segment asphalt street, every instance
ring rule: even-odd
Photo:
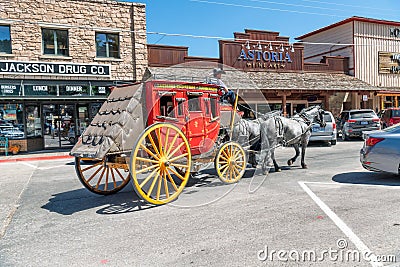
[[[212,168],[206,169],[196,176],[196,184],[186,188],[177,200],[170,204],[162,206],[147,205],[135,195],[131,184],[120,192],[110,196],[101,196],[91,193],[81,185],[75,173],[73,161],[69,159],[0,163],[0,266],[400,266],[400,246],[399,242],[400,226],[399,199],[400,179],[397,175],[370,172],[363,169],[359,162],[359,151],[362,145],[361,141],[340,142],[335,146],[329,147],[322,144],[314,144],[307,149],[306,161],[310,169],[301,169],[299,161],[289,168],[285,162],[295,151],[291,148],[278,148],[276,152],[278,163],[282,165],[282,172],[262,175],[260,170],[249,169],[239,183],[234,185],[222,185]]]

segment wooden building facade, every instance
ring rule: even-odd
[[[304,42],[304,57],[306,61],[314,62],[318,62],[325,56],[344,56],[349,58],[349,74],[379,89],[372,94],[365,94],[361,92],[352,94],[348,101],[347,106],[372,108],[377,110],[389,107],[399,107],[400,95],[400,22],[389,21],[358,17],[352,17],[339,22],[295,38]],[[314,44],[313,43],[323,43],[333,43],[329,45]]]
[[[165,79],[182,79],[190,81],[207,81],[210,77],[213,67],[223,68],[226,72],[222,79],[230,89],[236,90],[249,107],[262,113],[270,110],[281,109],[285,115],[290,116],[304,108],[312,105],[319,104],[332,111],[336,114],[340,112],[343,104],[336,101],[337,95],[345,95],[351,92],[373,92],[376,88],[350,75],[349,57],[324,55],[318,62],[305,62],[304,55],[304,46],[300,43],[291,44],[288,37],[280,36],[278,32],[254,30],[247,29],[243,32],[234,33],[234,38],[230,40],[219,40],[219,58],[212,58],[192,57],[188,55],[188,47],[176,46],[154,45],[148,44],[148,61],[149,67],[146,78]]]

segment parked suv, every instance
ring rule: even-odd
[[[400,108],[389,108],[384,110],[383,109],[381,116],[381,122],[382,128],[386,128],[398,123],[400,123]]]
[[[324,116],[324,121],[326,122],[326,126],[321,128],[320,124],[313,124],[313,125],[311,129],[311,134],[310,141],[323,141],[330,142],[331,145],[336,145],[337,139],[337,133],[336,124],[334,118],[334,117],[331,112],[327,111],[325,111]]]
[[[343,111],[340,115],[337,122],[338,133],[341,133],[342,140],[347,140],[351,137],[362,137],[362,132],[365,131],[379,130],[381,128],[380,124],[380,120],[374,111],[370,109],[361,109],[355,110]]]

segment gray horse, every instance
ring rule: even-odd
[[[249,158],[248,162],[255,168],[257,165],[257,161],[255,156],[255,152],[259,152],[261,149],[260,131],[260,127],[262,122],[274,117],[281,115],[281,111],[272,111],[265,114],[261,114],[259,118],[252,120],[241,119],[238,123],[234,125],[232,137],[232,140],[236,141],[239,143],[249,151]],[[269,140],[264,140],[267,142]]]
[[[319,123],[322,127],[326,126],[323,115],[324,113],[320,106],[313,106],[303,110],[292,118],[288,118],[281,116],[276,116],[260,122],[261,153],[264,153],[262,167],[263,172],[266,173],[268,167],[269,159],[271,158],[275,167],[275,171],[279,172],[281,170],[275,159],[275,148],[280,144],[293,146],[295,150],[295,156],[288,160],[287,164],[290,166],[294,163],[300,154],[299,145],[302,145],[301,154],[301,164],[302,168],[307,168],[305,161],[305,153],[311,134],[311,127],[313,123]]]

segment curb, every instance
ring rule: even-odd
[[[74,158],[73,156],[67,155],[56,155],[54,156],[42,156],[34,157],[20,158],[4,159],[0,159],[0,163],[12,162],[27,161],[35,161],[50,160],[61,159]]]

